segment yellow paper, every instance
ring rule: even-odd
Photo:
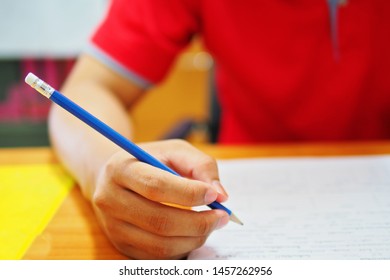
[[[44,229],[74,184],[73,180],[60,165],[50,164],[35,164],[33,165],[0,165],[0,259],[20,259],[24,254],[33,241]]]

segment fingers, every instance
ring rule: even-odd
[[[143,147],[148,150],[153,150],[154,153],[159,155],[163,162],[168,165],[184,177],[190,178],[208,183],[219,193],[217,200],[221,202],[228,200],[228,195],[220,182],[219,177],[217,163],[215,159],[202,152],[187,142],[182,140],[170,140],[146,145]]]
[[[212,185],[214,189],[218,192],[218,195],[216,201],[221,202],[223,202],[227,200],[228,199],[228,195],[224,188],[220,182],[219,180],[213,180],[211,185]]]
[[[229,220],[229,216],[225,211],[217,210],[198,212],[172,207],[148,200],[134,193],[118,187],[116,191],[112,191],[108,193],[102,194],[97,193],[94,197],[93,201],[96,207],[107,215],[134,225],[144,230],[160,236],[207,236],[214,230],[222,227],[227,224]]]
[[[192,250],[201,246],[212,231],[222,227],[228,223],[230,217],[225,211],[217,210],[198,212],[168,206],[160,202],[172,203],[187,206],[192,206],[208,204],[216,200],[221,201],[227,198],[225,191],[219,182],[217,166],[215,160],[205,155],[189,145],[181,141],[167,141],[167,142],[148,145],[152,154],[187,178],[177,176],[136,160],[124,152],[120,152],[114,155],[100,171],[97,184],[92,199],[92,203],[99,220],[112,243],[122,252],[128,256],[139,259],[159,258],[166,259],[176,259],[185,256]]]
[[[207,236],[189,237],[184,237],[180,236],[176,237],[172,237],[160,236],[143,230],[133,225],[118,220],[113,222],[108,226],[106,227],[108,236],[112,240],[116,248],[126,255],[136,259],[179,259],[184,257],[191,251],[203,245],[206,240]]]
[[[159,152],[162,156],[163,161],[174,169],[183,176],[203,181],[209,183],[215,180],[219,180],[218,170],[216,160],[197,149],[185,141],[176,139],[161,142],[157,142],[160,148],[155,152]],[[165,152],[169,150],[169,153]]]
[[[211,184],[214,189],[220,194],[217,200],[221,202],[222,201],[226,201],[228,199],[228,195],[224,188],[220,182],[218,168],[217,163],[215,159],[197,149],[191,145],[187,142],[180,140],[172,140],[176,148],[172,150],[172,154],[171,152],[168,159],[175,170],[187,177],[206,182]]]
[[[216,200],[218,193],[210,185],[202,181],[186,179],[172,174],[141,162],[135,162],[125,168],[117,169],[113,177],[116,183],[128,189],[133,191],[150,200],[158,202],[162,202],[173,203],[185,206],[196,206],[209,204]]]

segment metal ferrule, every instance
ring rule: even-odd
[[[48,98],[50,98],[53,93],[56,90],[53,88],[48,84],[42,80],[38,78],[31,84],[31,88],[32,87],[40,93]]]

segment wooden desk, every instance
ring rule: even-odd
[[[37,237],[25,255],[24,259],[126,259],[126,257],[117,252],[108,240],[98,225],[91,207],[82,196],[78,188],[74,188],[65,200],[52,220],[41,235]],[[222,146],[201,146],[200,149],[217,158],[258,157],[303,156],[361,155],[378,154],[390,154],[390,141],[388,142],[353,143],[325,144],[300,144],[234,147]],[[0,164],[40,163],[57,162],[51,150],[47,148],[37,149],[0,149]]]

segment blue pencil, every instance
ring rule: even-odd
[[[24,81],[40,93],[54,102],[103,135],[138,159],[138,160],[171,173],[175,175],[180,176],[179,174],[170,168],[129,140],[106,124],[69,99],[33,74],[29,72]],[[216,201],[208,205],[212,209],[220,209],[226,211],[230,216],[230,220],[234,222],[242,225],[242,222],[227,208],[218,202]]]

